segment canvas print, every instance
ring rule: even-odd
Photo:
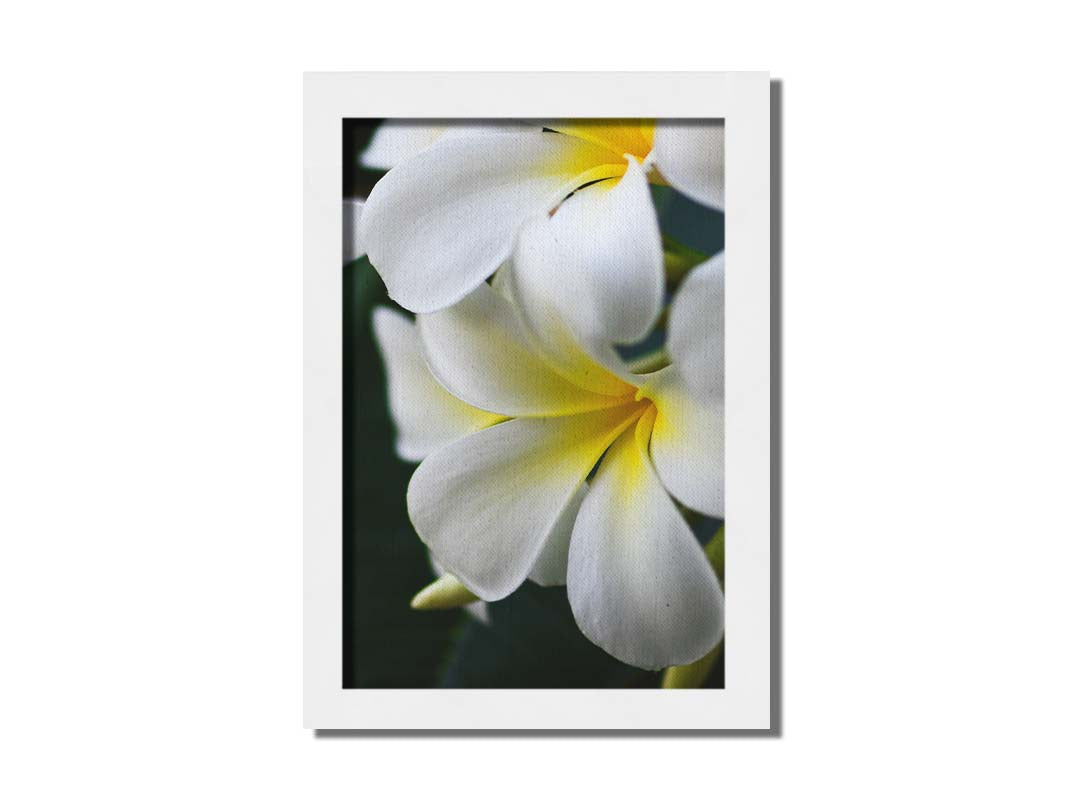
[[[347,119],[343,123],[343,626],[344,688],[545,688],[720,689],[730,681],[723,668],[727,631],[724,491],[725,125],[722,120],[578,120],[428,121]]]

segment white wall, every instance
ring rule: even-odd
[[[5,387],[0,425],[3,770],[5,797],[150,797],[515,796],[776,797],[1050,796],[1062,792],[1064,649],[1061,574],[1067,551],[1062,505],[1064,468],[1065,127],[1060,20],[1047,4],[1020,2],[997,12],[962,3],[716,3],[590,4],[546,1],[516,4],[304,3],[284,11],[261,3],[50,3],[7,11],[0,50],[4,79],[0,320]],[[317,739],[300,728],[300,90],[302,69],[405,68],[768,69],[784,83],[783,373],[784,713],[780,739]]]

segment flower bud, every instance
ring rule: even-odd
[[[442,610],[454,608],[476,602],[480,599],[467,589],[455,576],[447,573],[418,592],[411,601],[411,608],[418,610]]]

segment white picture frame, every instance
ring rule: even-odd
[[[307,73],[304,83],[304,727],[318,729],[379,730],[487,729],[494,730],[770,730],[772,723],[771,524],[771,376],[770,85],[768,73],[411,73]],[[729,646],[725,652],[725,688],[672,691],[548,689],[342,689],[342,373],[341,265],[342,259],[342,120],[346,118],[516,118],[592,118],[725,119],[726,235],[729,257],[726,273],[726,505],[728,518],[726,603]]]

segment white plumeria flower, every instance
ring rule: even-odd
[[[418,336],[400,313],[378,308],[373,321],[388,371],[389,402],[398,426],[398,450],[404,458],[423,459],[408,485],[408,511],[414,527],[441,566],[479,597],[490,602],[507,596],[528,577],[543,583],[565,583],[576,622],[586,637],[621,661],[650,670],[694,661],[709,652],[723,636],[723,594],[716,576],[671,497],[704,514],[723,517],[723,409],[721,341],[723,258],[717,257],[695,269],[679,289],[668,332],[668,349],[675,363],[650,375],[631,375],[599,331],[605,327],[621,330],[659,313],[661,298],[646,296],[600,324],[572,330],[573,309],[593,296],[563,278],[570,267],[552,234],[555,219],[525,231],[513,266],[492,286],[482,283],[456,306],[417,318]]]
[[[719,209],[723,204],[723,126],[714,124],[595,121],[459,125],[444,130],[398,122],[381,129],[368,149],[371,163],[392,167],[369,194],[362,218],[362,241],[369,259],[381,275],[392,298],[406,309],[423,313],[440,310],[464,298],[510,257],[520,228],[531,218],[546,217],[557,207],[582,206],[575,214],[585,220],[585,226],[569,227],[620,274],[632,274],[635,282],[651,283],[663,270],[660,236],[647,181],[666,182],[700,202]],[[632,172],[642,193],[615,191]]]

